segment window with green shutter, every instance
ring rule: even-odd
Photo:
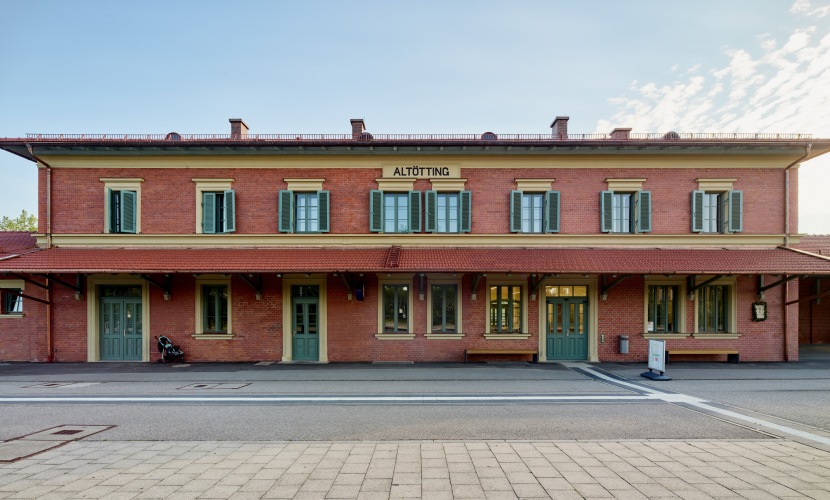
[[[330,210],[329,191],[303,192],[296,192],[288,190],[279,191],[278,200],[278,228],[280,232],[295,233],[313,233],[328,232],[330,228],[329,219]]]
[[[426,232],[450,233],[471,232],[471,191],[448,192],[426,191],[425,196],[426,209],[425,214],[425,228]]]
[[[638,233],[651,231],[651,191],[620,192],[611,190],[607,190],[600,193],[601,232],[614,233]]]
[[[742,191],[732,190],[721,192],[708,192],[696,189],[692,194],[691,212],[692,232],[709,233],[722,233],[741,232],[743,228],[743,202]]]
[[[538,193],[525,192],[520,190],[513,190],[510,197],[510,232],[533,233],[552,233],[559,232],[560,222],[560,194],[557,190]]]
[[[235,232],[235,192],[231,190],[215,192],[202,192],[202,232],[206,234],[226,233]]]
[[[135,191],[121,190],[109,190],[109,212],[110,218],[109,233],[136,233],[137,227],[137,194]]]

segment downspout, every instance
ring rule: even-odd
[[[784,246],[789,248],[790,223],[789,225],[790,217],[790,179],[789,172],[791,168],[798,164],[810,155],[812,144],[807,143],[804,154],[785,168],[785,227]],[[786,305],[789,300],[789,289],[790,283],[786,282],[783,286],[783,314],[784,328],[783,343],[784,361],[790,362],[790,355],[788,343],[790,335],[789,322],[788,306]]]
[[[46,162],[36,156],[33,151],[31,144],[26,144],[26,147],[33,159],[46,167],[46,249],[51,248],[52,239],[51,216],[51,166]],[[46,336],[47,362],[53,362],[54,360],[52,341],[52,313],[51,302],[52,298],[50,281],[47,278],[46,283],[47,287],[46,324]]]

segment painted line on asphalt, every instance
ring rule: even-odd
[[[830,445],[830,438],[778,424],[759,418],[746,415],[715,406],[709,401],[703,399],[674,392],[659,392],[646,386],[618,379],[604,374],[587,364],[579,364],[573,363],[572,367],[589,375],[593,378],[600,379],[613,385],[647,393],[649,397],[669,403],[679,403],[686,404],[704,411],[774,430],[779,432],[826,445]]]
[[[296,402],[307,403],[384,402],[504,402],[565,401],[644,401],[658,399],[650,395],[519,395],[497,396],[249,396],[106,396],[96,397],[74,396],[36,397],[0,397],[0,403],[71,403],[75,402],[92,403],[126,403],[131,402],[140,403],[155,402],[159,403],[180,402],[238,402],[271,403]]]

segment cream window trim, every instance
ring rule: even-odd
[[[511,276],[497,275],[487,275],[485,282],[486,317],[485,322],[485,338],[495,338],[492,336],[487,337],[491,333],[490,328],[491,309],[490,290],[491,286],[509,285],[514,286],[518,285],[521,286],[521,305],[522,313],[520,333],[507,334],[499,332],[493,332],[493,335],[507,335],[511,338],[518,338],[517,335],[529,335],[528,324],[528,284],[525,276]]]
[[[384,178],[375,179],[378,185],[378,190],[389,191],[410,191],[414,190],[414,184],[416,179],[385,178]]]
[[[375,338],[379,340],[414,340],[416,336],[415,334],[403,334],[399,333],[395,334],[389,333],[378,333],[380,334],[375,334]]]
[[[431,340],[455,340],[462,339],[466,334],[442,333],[428,333],[424,335],[424,337]]]
[[[284,180],[287,184],[286,190],[301,192],[311,192],[322,191],[325,179],[311,179],[289,178],[285,178]]]
[[[698,184],[698,190],[713,192],[720,192],[733,190],[733,184],[738,180],[735,178],[712,178],[708,179],[704,178],[699,178],[695,180]]]
[[[196,207],[195,234],[203,234],[202,223],[203,218],[202,199],[203,192],[214,192],[230,190],[232,189],[233,178],[216,179],[196,178],[191,179],[195,184],[195,199]]]
[[[710,338],[714,339],[721,338],[737,338],[737,321],[738,311],[737,304],[738,300],[737,277],[732,276],[730,277],[725,277],[708,284],[707,286],[728,285],[730,293],[728,310],[729,318],[729,330],[726,332],[714,333],[700,332],[698,323],[699,319],[699,289],[695,291],[694,298],[694,322],[693,337],[698,338]],[[709,277],[705,276],[696,277],[696,283],[705,281]]]
[[[136,234],[141,233],[141,185],[144,181],[144,178],[99,178],[100,181],[104,183],[104,223],[103,233],[110,233],[110,227],[111,209],[110,205],[109,190],[122,191],[136,191],[136,209],[135,216]]]
[[[430,179],[431,185],[431,189],[435,191],[461,191],[466,189],[466,183],[467,179],[453,179],[433,178]]]
[[[232,334],[214,334],[194,334],[190,336],[197,340],[230,340],[235,336]]]
[[[608,189],[612,191],[629,192],[643,191],[643,185],[647,179],[643,178],[606,178],[605,181],[608,185]]]
[[[682,333],[675,333],[647,334],[643,333],[642,337],[647,340],[649,339],[662,340],[669,340],[676,339],[687,338],[691,336],[690,334]]]
[[[676,278],[654,277],[646,276],[644,280],[643,305],[643,334],[649,338],[656,338],[666,336],[669,338],[677,338],[678,336],[687,334],[687,322],[686,309],[687,303],[686,280],[682,278]],[[649,286],[677,286],[678,292],[676,299],[677,303],[677,316],[678,332],[657,333],[648,331],[648,316],[649,296],[648,292]]]
[[[740,338],[743,334],[735,333],[721,333],[717,334],[701,333],[695,333],[691,336],[696,339],[728,339],[732,340]]]
[[[462,323],[463,313],[462,306],[463,302],[462,298],[462,281],[461,277],[432,277],[428,274],[425,281],[426,283],[426,304],[427,308],[426,337],[428,338],[440,336],[450,338],[455,335],[459,338],[463,337],[463,330]],[[432,332],[432,285],[456,285],[456,333],[448,333]]]
[[[414,338],[414,303],[415,289],[413,285],[414,278],[414,274],[402,274],[398,275],[379,277],[378,281],[377,296],[378,314],[377,331],[376,338],[393,339],[406,339],[410,337]],[[408,288],[408,303],[407,332],[393,333],[388,333],[384,332],[383,288],[386,285],[406,285]]]
[[[231,276],[227,275],[201,275],[196,278],[195,287],[195,329],[194,338],[222,338],[224,339],[231,338],[233,334],[232,307],[232,295]],[[204,309],[202,290],[204,285],[226,285],[228,289],[228,329],[227,333],[215,333],[211,332],[205,333],[203,321]]]
[[[137,285],[142,287],[142,361],[147,362],[151,360],[150,340],[152,336],[150,316],[150,286],[148,282],[137,276],[124,274],[118,275],[99,275],[88,275],[87,282],[86,300],[87,306],[87,362],[93,362],[100,361],[100,299],[98,293],[99,285]],[[153,342],[153,352],[157,353]]]
[[[0,289],[18,289],[22,292],[26,291],[25,290],[25,281],[21,280],[0,280]],[[15,312],[13,313],[0,314],[0,319],[15,318],[19,319],[25,316],[25,312]]]
[[[552,185],[555,181],[555,179],[517,179],[515,181],[517,186],[517,190],[533,192],[546,191],[552,190]]]
[[[485,333],[484,338],[488,340],[525,340],[531,337],[530,333],[512,334],[508,334],[496,333],[498,334]]]

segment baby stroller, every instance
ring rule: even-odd
[[[174,346],[168,337],[164,336],[155,336],[158,342],[157,345],[158,351],[163,354],[159,362],[176,362],[174,361],[184,362],[184,352],[180,350],[180,346]]]

